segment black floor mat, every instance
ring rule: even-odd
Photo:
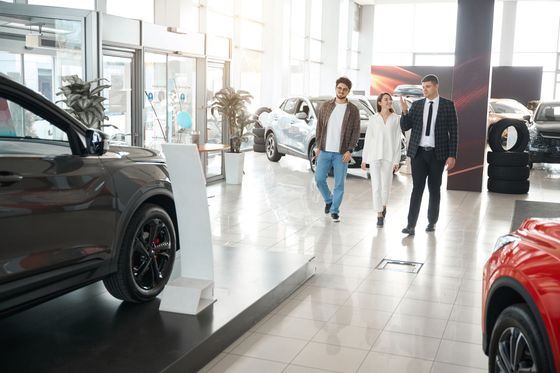
[[[511,231],[516,230],[525,219],[530,217],[551,218],[560,218],[560,203],[543,202],[519,200],[515,201],[514,213],[512,219]]]

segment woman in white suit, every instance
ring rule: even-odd
[[[393,100],[389,93],[384,92],[379,95],[376,102],[377,112],[368,123],[362,157],[362,161],[361,166],[362,170],[366,171],[366,164],[369,164],[372,185],[373,203],[374,208],[378,215],[377,222],[377,227],[383,227],[386,213],[386,207],[389,197],[393,173],[397,171],[399,166],[401,151],[401,139],[400,116],[394,113],[392,106]]]

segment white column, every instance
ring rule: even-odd
[[[358,75],[358,80],[355,85],[357,89],[365,90],[366,95],[370,95],[371,75],[371,68],[373,57],[373,43],[374,21],[374,15],[375,5],[368,5],[366,6],[362,6],[360,34],[359,39],[360,53],[358,63],[359,70]]]
[[[512,1],[503,1],[502,24],[500,46],[500,57],[499,62],[500,66],[512,66],[513,64],[514,41],[515,37],[515,27],[517,4],[517,0]]]
[[[275,107],[280,104],[280,100],[289,94],[290,71],[289,70],[289,38],[290,2],[286,1],[265,1],[263,3],[264,22],[263,35],[263,54],[262,95],[262,106]]]
[[[339,44],[339,30],[341,19],[340,11],[341,7],[338,1],[323,1],[322,24],[322,40],[324,41],[322,47],[322,56],[320,93],[326,95],[334,95],[335,82],[339,74],[338,64]]]

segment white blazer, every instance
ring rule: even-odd
[[[400,116],[394,113],[390,115],[385,123],[382,116],[377,112],[369,121],[367,128],[362,156],[363,161],[370,164],[377,160],[385,160],[390,162],[394,165],[399,164],[401,155],[401,139]]]

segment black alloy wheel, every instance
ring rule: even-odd
[[[104,279],[104,283],[108,291],[117,298],[131,302],[144,302],[155,298],[164,288],[170,277],[173,267],[177,246],[176,234],[173,222],[165,210],[158,206],[150,204],[146,204],[135,213],[128,226],[118,258],[117,272]]]
[[[494,373],[554,373],[551,369],[551,360],[548,353],[549,349],[546,346],[545,337],[548,341],[548,336],[541,336],[536,322],[528,306],[524,304],[516,304],[505,308],[496,321],[491,336],[489,348],[489,372]]]
[[[498,352],[496,356],[496,373],[533,372],[537,372],[535,363],[531,349],[525,336],[519,328],[511,327],[505,329],[499,339],[498,346]]]
[[[166,277],[165,275],[168,269],[171,257],[172,244],[169,232],[169,228],[162,219],[155,217],[149,217],[138,229],[134,239],[131,256],[131,270],[137,286],[145,291],[151,291],[161,286]]]

